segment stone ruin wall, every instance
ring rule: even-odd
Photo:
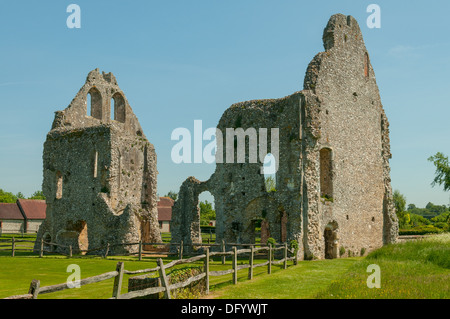
[[[54,122],[45,142],[43,155],[44,169],[43,191],[47,199],[47,217],[38,232],[38,243],[41,239],[65,245],[72,245],[75,252],[79,249],[96,248],[107,245],[143,241],[161,241],[157,218],[156,171],[156,155],[153,145],[148,142],[124,95],[112,74],[100,74],[97,69],[89,73],[85,84],[65,110],[56,112]],[[115,253],[136,251],[137,246],[111,247],[110,252]],[[91,97],[91,114],[87,114],[87,103],[88,93]],[[111,119],[111,99],[114,99],[114,114]]]
[[[392,193],[389,174],[389,125],[382,106],[374,73],[358,24],[354,18],[338,14],[331,17],[324,31],[323,38],[325,51],[316,55],[308,67],[304,81],[304,89],[285,98],[272,100],[259,100],[237,103],[225,111],[217,126],[224,132],[228,128],[280,128],[279,170],[276,175],[276,192],[269,193],[265,190],[264,177],[260,173],[261,163],[249,163],[247,155],[246,163],[224,164],[217,163],[215,172],[208,181],[200,182],[191,176],[180,188],[179,198],[174,207],[172,229],[174,242],[200,242],[198,195],[207,189],[214,197],[216,213],[216,240],[241,243],[254,243],[253,222],[261,218],[268,222],[268,234],[279,242],[296,239],[300,245],[299,258],[340,258],[339,248],[344,247],[346,257],[370,251],[388,243],[395,242],[398,235],[398,226],[392,202]]]

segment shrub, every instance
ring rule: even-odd
[[[363,256],[365,254],[366,250],[364,247],[362,249],[361,247],[360,256]]]
[[[345,250],[346,251],[344,246],[340,246],[339,251],[340,256],[343,256],[345,254]]]
[[[438,228],[432,225],[421,225],[423,226],[419,226],[409,229],[402,229],[399,231],[399,235],[416,235],[435,234],[442,233],[443,229]]]
[[[271,237],[267,239],[267,244],[270,244],[273,248],[276,244],[276,240],[273,238]]]

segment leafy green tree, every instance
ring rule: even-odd
[[[437,184],[444,187],[444,191],[446,191],[450,190],[450,166],[448,157],[446,156],[442,153],[439,152],[435,154],[435,155],[428,158],[428,161],[433,162],[433,163],[436,168],[435,177],[432,183],[433,188],[436,184]]]
[[[17,196],[10,192],[7,192],[1,189],[0,190],[0,203],[15,203],[17,200]]]
[[[46,199],[43,193],[43,191],[39,190],[35,192],[27,199],[41,200],[45,200]]]
[[[18,192],[15,196],[19,199],[25,199],[25,197],[22,192]]]
[[[170,191],[163,197],[168,197],[174,200],[175,201],[177,200],[178,196],[178,194],[176,192]]]
[[[411,222],[410,222],[413,227],[416,227],[426,225],[430,225],[431,223],[430,221],[422,216],[414,214],[410,214],[410,216]]]
[[[211,203],[206,200],[203,202],[202,200],[199,204],[200,212],[200,224],[203,226],[209,225],[209,222],[216,219],[216,215]]]
[[[401,191],[395,190],[393,194],[393,197],[394,205],[396,209],[396,213],[398,218],[399,228],[402,229],[406,229],[410,227],[410,213],[406,211],[406,199],[404,195],[399,192]]]
[[[394,203],[397,213],[402,212],[404,212],[406,208],[406,197],[397,190],[395,190],[393,194],[393,199]]]

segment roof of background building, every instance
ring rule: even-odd
[[[159,197],[159,201],[157,202],[157,206],[160,207],[172,207],[174,204],[174,200],[169,197]]]
[[[172,211],[171,207],[158,207],[158,220],[161,221],[171,221],[172,217]]]
[[[174,204],[174,200],[168,197],[160,197],[158,203],[157,201],[158,217],[158,221],[171,221],[172,217],[172,207]]]
[[[0,220],[23,220],[24,218],[17,204],[15,203],[0,203]]]
[[[46,204],[45,200],[34,200],[22,199],[18,199],[17,203],[19,207],[27,219],[45,219],[46,217]]]

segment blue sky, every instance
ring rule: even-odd
[[[450,79],[450,39],[447,22],[450,11],[450,1],[266,1],[262,0],[226,1],[209,0],[173,1],[1,1],[0,9],[0,188],[16,193],[20,191],[27,196],[41,188],[43,143],[51,126],[55,111],[65,109],[83,84],[89,71],[96,68],[106,72],[113,72],[139,120],[148,139],[155,145],[158,158],[158,193],[163,196],[170,190],[178,191],[181,182],[191,175],[206,181],[214,170],[214,164],[173,164],[169,153],[176,142],[171,140],[171,132],[178,127],[193,129],[194,120],[202,119],[204,128],[215,127],[224,110],[236,102],[254,99],[283,97],[301,89],[306,68],[315,54],[323,50],[321,36],[331,14],[340,13],[354,16],[359,22],[377,79],[384,107],[390,122],[392,185],[406,196],[408,202],[423,207],[430,201],[436,204],[449,204],[449,193],[431,185],[434,175],[434,166],[426,159],[439,151],[450,156]],[[371,29],[366,26],[367,6],[373,2],[381,7],[381,29]],[[77,3],[81,9],[81,29],[67,29],[67,5]]]

